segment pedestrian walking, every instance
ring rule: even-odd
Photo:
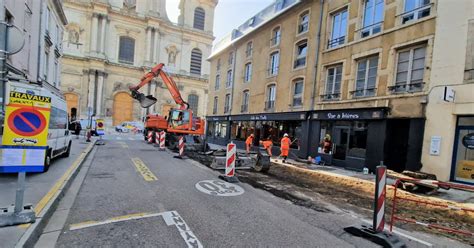
[[[280,157],[284,158],[283,159],[283,163],[285,163],[287,158],[289,154],[290,144],[292,143],[287,133],[286,132],[281,140],[281,144],[280,146],[281,152]]]
[[[254,134],[250,134],[250,135],[251,136],[247,137],[245,144],[246,142],[246,153],[249,154],[252,147],[254,138]]]
[[[75,125],[75,129],[76,139],[79,139],[80,133],[82,129],[81,123],[78,121],[76,121]]]
[[[272,151],[271,151],[273,144],[271,136],[269,136],[265,141],[261,141],[262,144],[264,148],[267,152],[269,156],[272,156]]]

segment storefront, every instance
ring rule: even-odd
[[[460,116],[457,120],[455,135],[455,140],[453,154],[451,176],[451,180],[464,183],[474,184],[474,116]]]
[[[219,144],[225,144],[232,140],[241,149],[245,147],[245,139],[251,134],[255,134],[254,142],[254,146],[258,146],[260,141],[270,138],[274,143],[275,154],[279,154],[278,149],[280,145],[280,140],[286,132],[293,142],[290,147],[295,155],[299,155],[300,147],[306,144],[307,139],[302,139],[304,133],[303,130],[309,112],[292,112],[290,113],[271,113],[238,115],[228,116],[226,120],[222,117],[208,117],[208,129],[207,136],[209,141]],[[227,135],[223,134],[227,131]]]

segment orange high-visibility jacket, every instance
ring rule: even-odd
[[[248,145],[249,145],[253,144],[253,138],[255,137],[249,136],[246,140],[245,144],[246,143]]]
[[[272,145],[273,145],[272,141],[270,140],[266,140],[268,141],[263,141],[262,143],[264,148],[266,149],[270,147]]]
[[[284,150],[288,150],[290,149],[290,145],[291,141],[288,137],[283,137],[281,140],[281,149]]]

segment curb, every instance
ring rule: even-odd
[[[69,168],[50,190],[47,194],[52,194],[52,198],[46,203],[44,207],[37,215],[35,223],[31,224],[26,224],[29,225],[26,231],[22,236],[19,241],[14,247],[33,247],[39,238],[47,223],[53,214],[57,207],[59,203],[77,175],[84,162],[94,147],[97,140],[94,140],[79,156],[73,163],[73,165]],[[54,192],[55,188],[57,188],[56,192]]]

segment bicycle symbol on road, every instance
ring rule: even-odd
[[[197,189],[202,192],[210,195],[221,196],[235,196],[240,195],[244,193],[244,189],[241,187],[237,185],[218,180],[206,180],[198,182],[195,186],[196,188]]]

